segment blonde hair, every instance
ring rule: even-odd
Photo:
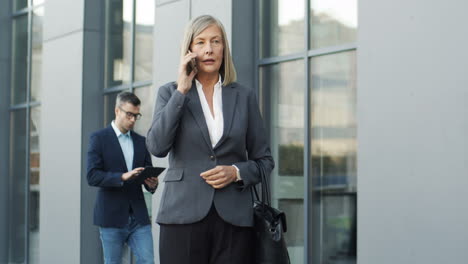
[[[181,47],[181,57],[185,56],[190,48],[193,39],[203,32],[207,28],[210,26],[215,25],[219,28],[222,33],[223,49],[223,61],[220,68],[220,73],[223,78],[223,86],[225,86],[236,81],[237,76],[230,51],[229,45],[224,27],[220,21],[214,17],[209,15],[202,15],[191,20],[188,24],[185,31],[184,36]]]

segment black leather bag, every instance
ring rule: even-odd
[[[287,230],[286,219],[286,214],[270,206],[270,196],[268,183],[264,168],[260,165],[261,178],[262,198],[259,197],[256,187],[252,186],[254,197],[254,227],[256,235],[255,248],[255,264],[290,264],[289,256],[284,239],[284,234]]]

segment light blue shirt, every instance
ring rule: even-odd
[[[111,124],[111,125],[115,132],[120,144],[125,160],[128,172],[129,170],[130,172],[133,168],[134,150],[133,141],[130,134],[131,132],[129,131],[125,134],[122,133],[116,126],[113,120]]]

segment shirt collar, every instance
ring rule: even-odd
[[[218,81],[215,85],[214,87],[215,89],[223,87],[222,86],[222,77],[219,73]],[[195,80],[196,86],[198,89],[202,88],[202,84],[196,79]]]
[[[113,129],[116,134],[117,138],[121,137],[119,136],[122,135],[131,137],[130,136],[130,132],[132,131],[129,131],[125,134],[124,134],[119,130],[115,124],[114,119],[111,123],[111,125]]]

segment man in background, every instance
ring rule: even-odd
[[[95,132],[90,136],[89,147],[87,155],[87,175],[88,185],[99,187],[94,212],[94,222],[99,228],[104,254],[105,264],[121,263],[123,247],[126,242],[136,257],[138,264],[154,263],[153,242],[151,230],[151,224],[142,190],[142,185],[153,194],[159,182],[156,177],[148,178],[144,180],[138,177],[146,166],[152,166],[151,157],[145,146],[145,138],[132,130],[136,122],[141,117],[140,108],[141,103],[137,96],[129,92],[120,92],[117,97],[115,109],[115,118],[109,126],[101,130]]]

